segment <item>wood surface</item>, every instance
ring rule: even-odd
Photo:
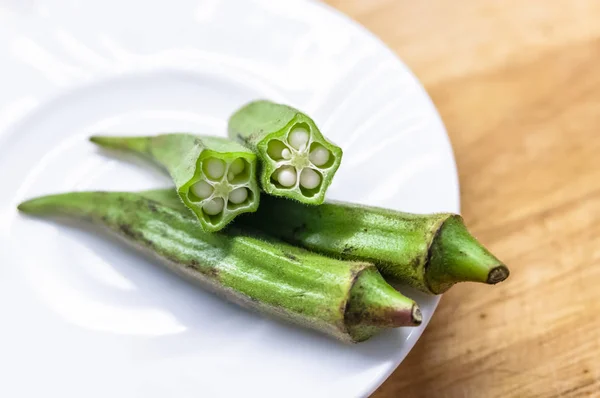
[[[433,99],[445,123],[454,148],[460,177],[463,215],[476,236],[511,267],[511,277],[495,287],[466,284],[455,286],[444,297],[428,328],[407,358],[372,397],[600,397],[600,0],[329,0],[325,1],[364,25],[378,36],[414,71]]]

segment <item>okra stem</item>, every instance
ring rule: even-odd
[[[509,269],[493,255],[470,234],[459,215],[446,213],[419,215],[340,202],[328,202],[320,206],[305,206],[297,202],[266,196],[257,214],[242,217],[237,225],[255,228],[287,241],[324,254],[350,260],[374,262],[387,281],[395,285],[405,284],[431,294],[441,294],[456,283],[468,281],[493,284],[503,281],[509,276]]]
[[[341,162],[342,150],[323,136],[312,119],[305,114],[291,107],[266,101],[256,101],[246,105],[234,113],[229,121],[228,131],[230,138],[237,140],[255,151],[259,157],[262,165],[260,179],[263,190],[271,195],[288,197],[307,204],[319,204],[323,202],[326,191]]]
[[[169,172],[175,184],[181,200],[198,218],[203,228],[208,231],[218,231],[238,215],[242,213],[255,211],[259,202],[259,191],[256,179],[256,154],[239,144],[227,139],[218,137],[205,137],[188,134],[163,134],[158,136],[133,137],[94,136],[89,139],[102,147],[125,150],[146,156],[165,167]]]
[[[269,315],[320,331],[346,342],[356,342],[365,340],[382,330],[402,326],[415,326],[421,322],[417,304],[390,287],[372,264],[333,259],[281,242],[263,235],[258,235],[232,227],[220,232],[208,233],[201,230],[195,218],[181,202],[173,190],[140,194],[120,192],[78,192],[41,197],[24,202],[17,207],[23,212],[40,216],[61,216],[83,219],[107,228],[138,248],[148,251],[163,259],[169,269],[216,292],[234,302]]]

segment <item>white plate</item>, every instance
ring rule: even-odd
[[[203,397],[226,396],[297,397],[361,397],[373,391],[407,355],[431,317],[438,299],[417,296],[426,320],[420,328],[390,331],[359,345],[350,346],[246,312],[188,284],[111,239],[88,230],[22,217],[14,209],[19,201],[39,194],[87,189],[132,190],[168,184],[168,178],[142,164],[119,161],[96,150],[86,139],[90,133],[110,130],[137,134],[179,130],[224,135],[227,116],[240,104],[260,96],[293,104],[312,115],[325,133],[344,148],[345,156],[329,197],[419,212],[459,210],[458,184],[452,152],[442,124],[428,96],[408,69],[377,39],[349,19],[320,4],[306,1],[188,0],[169,2],[134,0],[72,1],[4,0],[0,6],[0,171],[2,178],[0,201],[0,397]]]

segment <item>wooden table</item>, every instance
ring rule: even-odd
[[[460,176],[463,216],[477,237],[511,267],[510,279],[497,286],[458,285],[445,294],[432,321],[410,355],[372,397],[379,398],[404,397],[600,397],[600,0],[330,0],[326,1],[363,24],[389,45],[423,82],[443,118],[453,144]]]

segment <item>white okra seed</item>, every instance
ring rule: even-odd
[[[236,158],[231,164],[229,168],[229,172],[234,174],[235,175],[239,174],[243,171],[245,167],[245,163],[243,159],[239,158]]]
[[[309,160],[316,166],[321,166],[327,163],[330,157],[330,153],[328,149],[321,145],[315,145],[309,155]]]
[[[192,185],[191,189],[194,194],[199,198],[204,199],[210,196],[213,192],[213,188],[210,184],[203,180],[202,180]]]
[[[282,157],[282,151],[286,149],[287,149],[287,147],[282,141],[276,140],[271,140],[268,144],[267,153],[272,159],[277,160],[281,159]]]
[[[298,150],[300,150],[303,146],[306,147],[310,136],[309,132],[306,128],[302,127],[297,127],[289,134],[288,141],[291,146]]]
[[[204,161],[204,170],[207,175],[212,179],[218,179],[223,176],[225,172],[225,168],[226,164],[223,160],[211,157]]]
[[[281,154],[282,158],[287,160],[291,159],[291,152],[288,148],[284,148]]]
[[[320,184],[321,180],[321,176],[316,172],[312,169],[306,168],[301,171],[300,177],[300,185],[307,189],[314,189]]]
[[[214,198],[204,204],[202,208],[205,214],[210,215],[216,215],[220,213],[223,209],[224,205],[224,202],[222,198]]]
[[[282,186],[286,187],[290,187],[296,184],[297,176],[295,168],[290,166],[282,166],[277,172],[276,179]]]
[[[230,182],[234,180],[235,176],[235,174],[234,173],[230,171],[227,176],[227,177]]]
[[[229,201],[235,204],[239,204],[244,202],[247,198],[248,196],[248,192],[247,188],[243,187],[239,187],[230,192],[229,197]]]

